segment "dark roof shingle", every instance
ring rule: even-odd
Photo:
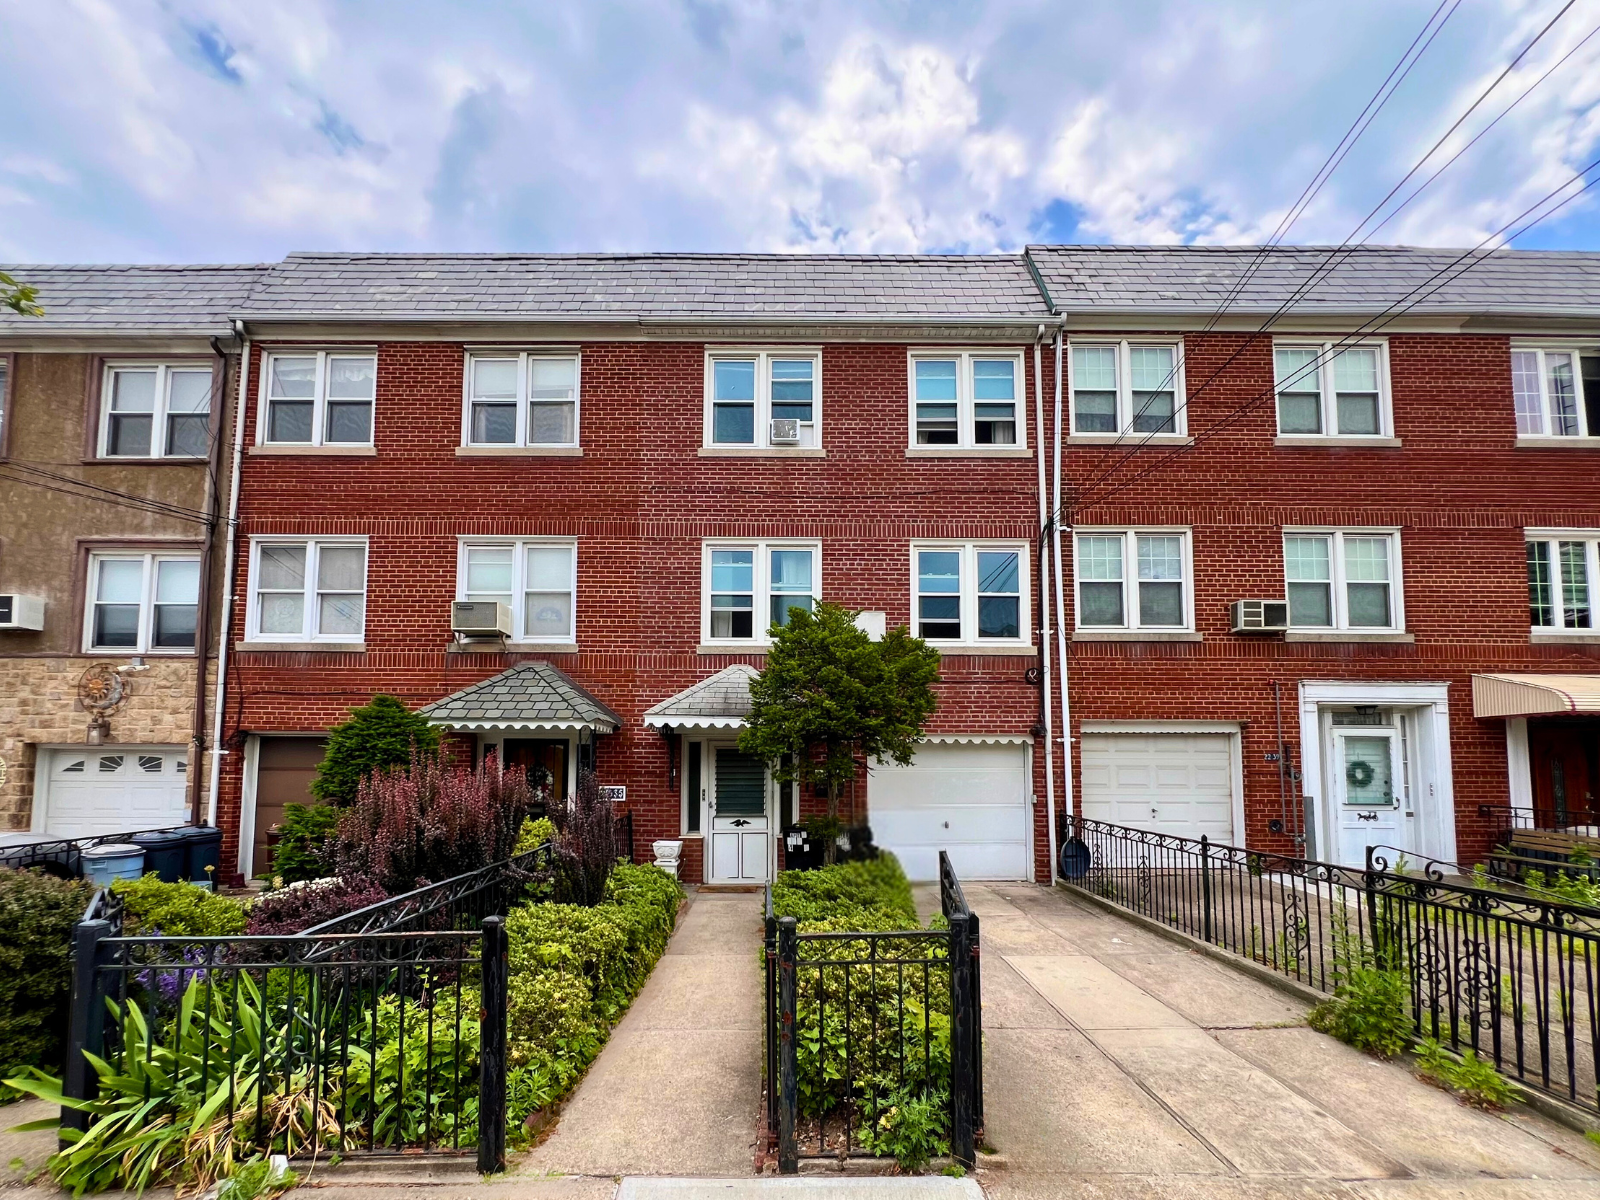
[[[548,662],[525,662],[419,709],[434,724],[449,727],[515,726],[550,727],[592,726],[604,732],[613,732],[623,723],[620,716]]]
[[[44,317],[23,317],[0,308],[0,334],[68,334],[78,332],[151,332],[173,334],[226,335],[230,329],[230,319],[239,313],[251,288],[268,267],[264,265],[21,265],[0,267],[21,283],[36,287]]]

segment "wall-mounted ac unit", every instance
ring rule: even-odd
[[[1230,621],[1233,632],[1238,634],[1253,633],[1278,633],[1286,631],[1289,624],[1288,604],[1286,600],[1251,599],[1237,601],[1230,605]]]
[[[452,631],[465,639],[509,637],[513,631],[510,605],[495,601],[455,601],[452,607]]]
[[[45,599],[41,596],[22,594],[0,594],[0,630],[20,630],[39,631],[44,628]]]
[[[800,440],[799,420],[792,418],[772,419],[770,423],[769,441],[774,444],[797,444]]]

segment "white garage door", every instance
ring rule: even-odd
[[[182,747],[159,746],[155,747],[100,747],[49,751],[44,832],[54,836],[77,837],[184,825],[188,816],[186,797],[186,753]]]
[[[869,820],[877,844],[895,853],[912,881],[937,880],[939,850],[946,850],[961,880],[1031,878],[1028,844],[1028,822],[1031,813],[1026,744],[928,743],[921,745],[911,766],[874,766],[868,782]]]
[[[1098,733],[1082,735],[1081,744],[1083,814],[1090,819],[1193,838],[1205,835],[1214,841],[1232,842],[1233,780],[1230,734]]]

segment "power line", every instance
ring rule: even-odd
[[[106,488],[72,477],[44,470],[28,462],[9,459],[0,466],[23,472],[23,476],[10,475],[0,476],[16,483],[27,484],[80,499],[96,500],[158,515],[199,523],[208,523],[208,515],[197,510],[114,489]],[[84,490],[74,491],[58,484],[67,484]]]

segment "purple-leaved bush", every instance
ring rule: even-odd
[[[593,772],[579,771],[575,795],[569,804],[551,804],[549,814],[558,831],[555,847],[557,866],[558,898],[566,902],[586,906],[596,905],[604,899],[606,882],[619,857],[615,835],[615,819],[611,803],[603,797]]]
[[[363,878],[334,877],[294,883],[262,896],[251,908],[246,932],[247,936],[278,936],[295,934],[318,924],[385,900],[388,896],[380,887]]]

